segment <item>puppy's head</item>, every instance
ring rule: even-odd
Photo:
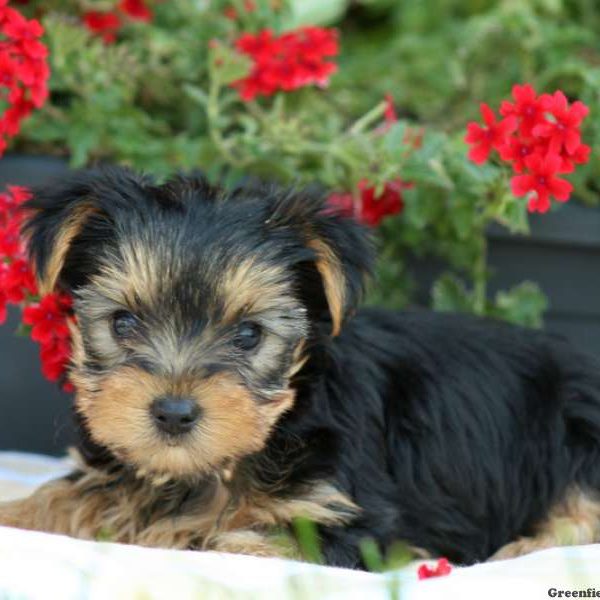
[[[293,380],[316,341],[339,333],[343,321],[358,301],[372,252],[361,228],[352,221],[324,212],[321,199],[269,188],[225,194],[199,180],[179,179],[161,186],[124,170],[81,171],[60,184],[38,192],[30,203],[32,214],[26,227],[31,255],[42,291],[62,290],[73,294],[77,325],[73,332],[74,354],[70,376],[76,388],[76,406],[93,441],[109,450],[125,463],[152,474],[187,478],[219,468],[247,455],[261,450],[278,418],[295,404]]]

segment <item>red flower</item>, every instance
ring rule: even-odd
[[[271,56],[271,52],[275,47],[275,39],[271,30],[266,29],[256,34],[245,33],[240,36],[236,43],[237,50],[252,57],[255,61],[260,62],[267,61]]]
[[[481,164],[487,161],[492,150],[497,149],[505,145],[510,134],[516,130],[518,123],[516,117],[510,116],[499,122],[491,108],[483,102],[480,106],[482,116],[487,127],[482,127],[478,123],[472,122],[467,125],[467,134],[464,141],[473,146],[470,150],[468,155],[471,160],[477,164]]]
[[[153,17],[153,13],[143,0],[120,0],[119,8],[131,18],[135,20],[146,22],[150,22]]]
[[[17,259],[8,264],[0,277],[0,287],[5,295],[8,302],[17,304],[21,302],[25,299],[27,294],[32,295],[37,294],[37,287],[34,275],[30,267],[29,262],[23,259]]]
[[[417,571],[418,579],[421,580],[449,575],[452,571],[452,567],[449,562],[446,558],[440,558],[437,563],[433,568],[425,564],[422,564]]]
[[[534,88],[529,84],[520,85],[516,84],[511,91],[515,102],[503,101],[500,108],[500,114],[505,117],[513,116],[520,120],[519,129],[520,134],[527,137],[531,135],[534,127],[544,120],[544,116],[547,109],[547,100],[545,96],[538,98]]]
[[[9,89],[11,89],[16,83],[19,70],[19,63],[14,59],[10,53],[4,51],[0,53],[0,85]]]
[[[52,293],[43,297],[39,303],[25,307],[23,311],[23,323],[32,327],[31,336],[32,339],[46,345],[50,344],[56,338],[68,339],[70,334],[67,324],[67,316],[72,305],[72,301],[68,296]]]
[[[0,224],[6,223],[8,219],[15,211],[19,206],[31,197],[31,195],[27,188],[19,186],[11,186],[7,186],[8,193],[0,194]]]
[[[68,326],[72,303],[69,297],[59,294],[50,294],[37,301],[38,292],[35,278],[29,263],[24,256],[24,245],[19,235],[22,212],[18,209],[32,195],[26,188],[18,186],[8,186],[7,192],[0,195],[0,324],[6,319],[8,303],[22,304],[22,320],[24,324],[30,326],[32,339],[41,344],[40,354],[43,374],[52,381],[61,380],[63,389],[73,388],[70,384],[64,380],[71,353],[70,340],[70,331]]]
[[[526,168],[526,159],[535,153],[539,148],[535,142],[529,141],[523,141],[523,139],[518,137],[512,137],[507,140],[506,144],[502,146],[498,149],[500,157],[505,161],[512,162],[513,169],[517,173],[522,173]]]
[[[238,51],[252,58],[254,64],[248,76],[233,83],[232,87],[237,88],[243,101],[249,101],[260,95],[269,96],[280,90],[291,91],[307,85],[326,86],[333,73],[337,70],[337,65],[324,59],[337,55],[338,49],[337,34],[335,30],[315,27],[305,27],[296,31],[284,33],[276,38],[270,30],[264,30],[256,34],[244,34],[235,42]]]
[[[0,154],[7,148],[7,138],[17,135],[22,120],[30,115],[33,109],[41,107],[47,99],[49,71],[47,60],[48,51],[39,39],[43,33],[43,28],[37,20],[28,20],[16,10],[7,6],[3,1],[0,5],[0,32],[4,39],[0,40],[0,98],[6,106],[4,113],[0,117]]]
[[[560,172],[565,174],[573,172],[576,164],[584,164],[588,162],[591,154],[591,147],[585,144],[580,144],[572,155],[561,155],[562,161]]]
[[[20,92],[14,96],[15,99],[10,107],[6,109],[5,113],[0,120],[0,133],[13,138],[20,130],[21,122],[30,115],[34,108],[34,103],[25,100],[21,95],[20,88],[16,88]]]
[[[83,21],[86,27],[93,33],[101,36],[105,43],[109,44],[116,42],[116,35],[121,26],[121,21],[118,15],[114,13],[105,13],[97,11],[89,11],[83,14]]]
[[[366,180],[361,181],[358,186],[361,191],[361,201],[360,220],[366,224],[373,227],[379,225],[384,217],[400,213],[404,206],[404,204],[401,193],[403,188],[410,187],[410,184],[406,184],[399,179],[387,183],[379,196],[375,196],[375,186],[370,186]]]
[[[32,195],[29,189],[23,186],[12,185],[8,185],[7,188],[9,193],[12,198],[13,204],[16,208],[21,205],[28,200],[31,199]]]
[[[69,338],[54,338],[47,344],[43,344],[40,349],[40,356],[42,367],[42,371],[45,377],[50,381],[58,381],[65,376],[71,355],[71,344]]]
[[[353,195],[349,192],[343,193],[334,192],[329,195],[327,202],[329,212],[335,213],[347,216],[356,216],[357,212]]]
[[[397,179],[386,183],[383,190],[379,195],[375,195],[375,186],[369,184],[367,180],[360,181],[358,185],[360,193],[359,199],[355,199],[351,193],[332,193],[328,199],[328,206],[336,213],[352,217],[369,226],[376,227],[385,217],[400,213],[404,206],[401,190],[411,188],[412,184]]]
[[[7,300],[6,296],[2,290],[1,288],[0,291],[0,325],[4,323],[6,321],[7,315]]]
[[[12,258],[19,255],[22,252],[23,246],[20,235],[20,221],[16,218],[12,217],[4,225],[0,226],[0,257],[5,257]]]
[[[528,205],[529,211],[543,213],[548,211],[550,207],[550,198],[554,197],[558,202],[564,202],[568,200],[573,187],[570,182],[556,177],[561,165],[561,159],[559,155],[548,154],[545,158],[536,155],[529,157],[526,161],[526,165],[530,173],[513,177],[511,183],[513,193],[518,197],[534,192],[536,194],[530,198]]]
[[[531,194],[528,205],[529,211],[546,212],[550,207],[552,197],[561,202],[567,201],[573,188],[569,182],[557,177],[559,173],[572,173],[576,165],[588,162],[591,148],[581,142],[580,126],[590,110],[581,102],[576,100],[571,106],[563,92],[557,91],[553,95],[545,94],[538,97],[531,84],[513,86],[514,103],[506,101],[502,103],[500,111],[507,119],[515,119],[518,127],[507,135],[501,144],[494,143],[501,135],[494,136],[488,129],[487,135],[477,124],[468,124],[467,142],[476,144],[468,154],[474,162],[483,162],[494,148],[502,160],[510,163],[514,172],[520,174],[511,180],[512,191],[518,196]],[[487,108],[488,114],[486,120],[492,129],[496,126],[494,114]]]
[[[236,8],[232,6],[227,6],[223,11],[223,15],[228,19],[233,21],[237,19],[238,15]]]
[[[547,109],[554,118],[553,122],[545,122],[537,125],[533,130],[534,135],[549,139],[549,151],[553,153],[560,153],[564,148],[568,155],[574,155],[581,144],[581,136],[579,128],[583,120],[589,114],[589,108],[579,101],[575,101],[570,107],[566,97],[562,91],[556,91],[553,96],[548,96],[546,101]]]
[[[392,124],[398,121],[398,119],[395,108],[393,94],[387,93],[384,98],[385,102],[385,106],[384,117],[386,123]]]
[[[398,117],[395,108],[393,96],[388,92],[384,97],[384,122],[374,130],[376,134],[384,134],[389,131],[393,124],[398,121]]]

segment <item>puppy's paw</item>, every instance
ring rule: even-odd
[[[488,562],[492,561],[510,559],[529,554],[536,551],[550,547],[552,544],[548,541],[544,539],[532,537],[523,537],[502,547],[488,559]]]
[[[250,555],[264,557],[274,557],[301,560],[301,555],[299,551],[289,539],[280,539],[253,531],[247,530],[235,530],[228,532],[223,532],[208,541],[206,549],[221,552]]]
[[[27,529],[31,527],[30,519],[27,518],[27,514],[31,512],[27,510],[27,500],[15,500],[17,501],[4,502],[0,503],[0,526],[3,526]]]

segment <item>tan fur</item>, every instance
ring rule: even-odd
[[[340,333],[345,311],[345,280],[339,260],[331,249],[324,242],[317,238],[309,240],[307,245],[313,249],[317,255],[316,266],[321,276],[332,320],[332,335],[336,336]]]
[[[287,374],[288,379],[292,379],[301,370],[308,360],[310,358],[306,352],[306,340],[303,339],[294,349],[293,354],[291,365],[289,370]]]
[[[76,408],[84,417],[94,441],[108,447],[124,462],[138,466],[148,473],[176,477],[203,473],[220,466],[226,461],[234,460],[262,449],[273,426],[280,416],[294,404],[293,390],[284,390],[262,403],[256,402],[246,387],[231,373],[221,373],[207,379],[187,381],[170,381],[132,367],[118,368],[102,379],[98,390],[76,369],[71,377],[79,393],[76,400]],[[181,440],[169,442],[160,436],[152,421],[150,407],[155,399],[167,394],[176,394],[193,398],[203,410],[203,416],[195,430]]]
[[[119,261],[116,257],[103,265],[101,271],[92,280],[95,287],[102,290],[103,294],[112,301],[123,306],[127,306],[135,312],[142,306],[148,306],[153,304],[161,289],[161,283],[167,282],[172,275],[169,268],[169,263],[161,262],[158,253],[158,249],[150,253],[145,245],[134,240],[123,240],[119,248]]]
[[[91,204],[83,204],[75,208],[63,224],[59,233],[52,247],[52,253],[49,259],[43,275],[38,274],[38,278],[39,288],[42,295],[50,293],[54,290],[64,264],[65,259],[73,240],[80,232],[85,222],[91,214],[97,211]]]
[[[241,259],[237,266],[222,273],[219,285],[220,296],[223,300],[224,308],[223,323],[232,323],[239,319],[241,315],[253,312],[257,313],[279,308],[287,303],[293,304],[288,283],[286,279],[284,270],[278,267],[265,264],[253,258]]]
[[[150,480],[127,477],[121,473],[111,475],[87,468],[85,474],[75,482],[61,480],[45,485],[25,500],[0,504],[0,524],[28,529],[66,534],[85,539],[108,539],[112,541],[158,547],[208,549],[268,556],[297,556],[297,550],[289,542],[282,544],[278,528],[289,525],[296,517],[304,517],[325,525],[342,525],[352,519],[359,509],[346,497],[326,482],[315,482],[305,493],[294,499],[276,499],[250,488],[236,494],[215,475],[206,483],[210,492],[207,496],[184,507],[185,493],[177,490],[175,483],[157,487]]]
[[[558,546],[582,545],[600,542],[600,499],[577,489],[571,491],[562,502],[556,505],[549,515],[536,529],[535,535],[521,538],[504,546],[493,555],[490,560],[495,560],[511,558],[548,548]]]
[[[241,530],[218,534],[212,539],[210,548],[215,551],[239,554],[246,554],[263,557],[278,557],[298,560],[302,558],[301,554],[294,544],[288,541],[280,539],[274,536],[268,536],[249,530]]]

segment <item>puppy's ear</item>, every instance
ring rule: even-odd
[[[77,171],[60,180],[34,190],[32,199],[24,205],[27,215],[23,230],[27,243],[30,260],[34,268],[41,293],[45,294],[59,289],[69,291],[82,284],[93,261],[95,249],[110,237],[116,212],[143,183],[143,179],[124,169],[104,168]]]
[[[345,318],[354,311],[362,297],[367,278],[371,274],[374,260],[374,249],[372,240],[366,228],[353,219],[340,214],[326,204],[322,194],[308,190],[300,193],[295,192],[282,195],[274,202],[273,213],[270,221],[274,226],[295,230],[300,236],[304,250],[297,263],[301,292],[308,303],[318,310],[322,297],[330,320],[332,336],[338,335]]]

